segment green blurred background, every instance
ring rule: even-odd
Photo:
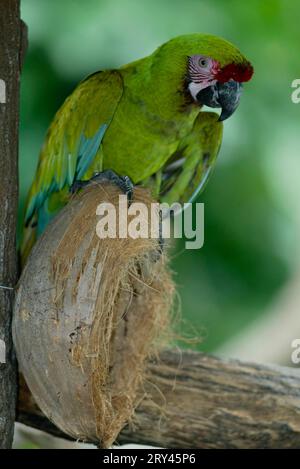
[[[172,263],[181,299],[181,305],[186,331],[204,336],[199,348],[213,351],[263,314],[297,268],[297,246],[299,210],[297,204],[299,197],[299,127],[300,107],[291,102],[291,82],[300,76],[299,53],[300,36],[298,21],[300,3],[296,0],[254,0],[247,2],[236,0],[88,0],[22,0],[22,16],[29,28],[29,48],[22,77],[20,159],[20,214],[23,208],[27,190],[32,180],[38,156],[48,125],[65,98],[83,77],[99,69],[115,67],[148,54],[159,45],[175,35],[192,32],[205,32],[222,36],[237,45],[252,62],[255,68],[254,78],[246,87],[239,109],[225,124],[224,139],[217,167],[204,194],[199,199],[205,203],[205,245],[200,251],[184,251],[183,242],[177,244]]]

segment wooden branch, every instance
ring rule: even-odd
[[[236,360],[225,360],[190,351],[169,350],[162,353],[159,360],[148,364],[146,393],[137,410],[133,423],[122,431],[118,439],[118,443],[137,443],[169,448],[300,448],[300,374],[297,369],[242,363]],[[62,437],[66,437],[39,412],[26,388],[21,385],[22,391],[20,396],[18,420],[24,423]]]
[[[13,351],[11,336],[11,319],[13,291],[4,287],[14,287],[17,280],[16,229],[18,194],[18,132],[19,110],[19,84],[20,64],[21,34],[19,4],[19,0],[0,0],[0,127],[0,172],[1,176],[0,193],[0,283],[0,333],[2,356],[0,362],[0,448],[7,448],[11,446],[15,414],[16,392],[16,363]]]

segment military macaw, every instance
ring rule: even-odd
[[[223,121],[233,114],[239,103],[243,83],[252,77],[253,67],[235,46],[223,39],[211,35],[197,34],[178,36],[162,45],[150,55],[117,69],[96,72],[83,80],[66,100],[56,115],[49,129],[41,152],[37,169],[27,200],[23,238],[21,249],[23,260],[27,256],[33,244],[53,217],[69,200],[70,192],[81,181],[88,181],[94,177],[109,177],[123,185],[129,194],[132,183],[151,187],[154,196],[160,201],[171,203],[191,201],[202,190],[213,167],[221,144]],[[203,105],[221,109],[221,114],[201,110]]]

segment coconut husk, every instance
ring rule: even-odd
[[[145,361],[158,352],[168,336],[170,311],[175,290],[168,267],[166,249],[161,255],[157,239],[148,238],[99,239],[96,228],[99,218],[96,214],[98,205],[104,201],[114,204],[119,220],[118,203],[119,189],[109,184],[93,184],[75,196],[71,202],[61,211],[37,242],[25,266],[17,290],[14,312],[13,329],[14,342],[21,371],[34,398],[41,409],[60,429],[76,439],[94,441],[102,447],[110,446],[124,426],[132,417],[143,387]],[[153,202],[148,191],[142,188],[135,188],[134,201],[142,202],[148,207]]]

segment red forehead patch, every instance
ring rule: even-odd
[[[248,61],[244,64],[236,64],[232,63],[227,65],[221,69],[220,69],[215,78],[220,82],[224,83],[232,79],[238,82],[246,82],[250,80],[252,76],[254,71],[252,66]]]

